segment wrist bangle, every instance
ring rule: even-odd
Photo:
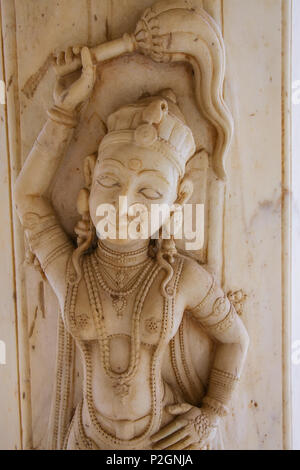
[[[203,398],[202,403],[208,407],[211,410],[218,416],[222,418],[228,415],[229,414],[229,410],[227,406],[226,406],[220,402],[207,396]]]
[[[53,106],[47,113],[48,115],[51,120],[59,124],[62,124],[68,127],[73,128],[77,126],[78,120],[76,114],[76,112],[67,111],[57,106]]]
[[[211,370],[207,395],[208,396],[216,401],[226,405],[231,398],[234,390],[239,382],[239,378],[227,372],[219,370],[215,368]]]

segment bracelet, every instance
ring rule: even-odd
[[[230,305],[230,309],[228,313],[224,319],[215,324],[207,326],[208,329],[212,332],[221,333],[227,330],[231,327],[235,320],[237,315],[235,310],[231,303]]]
[[[222,418],[228,415],[229,414],[229,410],[227,406],[226,406],[220,402],[208,396],[207,396],[203,398],[202,403],[208,407],[211,410],[218,416]]]
[[[190,311],[194,314],[195,314],[203,309],[210,299],[214,293],[216,288],[217,288],[216,283],[214,277],[212,277],[212,282],[210,287],[207,293],[200,303],[195,307]]]
[[[59,124],[62,124],[68,127],[73,128],[77,126],[78,120],[76,114],[76,112],[67,111],[57,106],[53,106],[47,113],[48,115],[51,120]]]
[[[211,398],[224,405],[226,405],[230,399],[234,390],[236,386],[239,381],[239,378],[227,372],[216,369],[212,369],[210,376],[209,382],[208,393],[207,395]]]

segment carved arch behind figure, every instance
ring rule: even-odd
[[[148,10],[145,15],[147,19],[159,16],[161,21],[162,40],[159,51],[147,50],[147,40],[140,34],[141,26],[137,26],[136,39],[144,48],[145,55],[136,52],[99,64],[97,68],[97,81],[92,98],[82,111],[80,122],[52,189],[52,201],[67,232],[74,237],[73,228],[77,221],[76,202],[79,191],[84,186],[83,171],[83,161],[87,155],[97,152],[99,144],[106,132],[105,122],[108,116],[122,105],[135,102],[146,93],[153,95],[166,88],[171,88],[177,96],[178,104],[194,134],[197,152],[187,165],[186,172],[193,181],[194,193],[191,203],[205,205],[205,242],[203,250],[185,253],[185,239],[178,243],[178,249],[207,267],[221,283],[222,259],[223,219],[225,166],[224,161],[230,145],[233,128],[231,117],[222,97],[225,63],[225,54],[223,40],[216,24],[199,5],[197,0],[164,0],[157,3],[152,11]],[[165,356],[163,374],[167,382],[175,385],[185,400],[197,404],[204,392],[213,355],[213,343],[195,322],[186,314],[181,327]],[[49,448],[61,448],[72,406],[71,402],[66,409],[60,396],[73,396],[73,406],[80,393],[78,380],[74,390],[66,389],[64,383],[60,386],[53,410],[52,423],[59,418],[61,428],[50,444]],[[60,331],[59,341],[63,342],[66,356],[74,347],[69,334]],[[187,338],[192,335],[197,344],[199,353],[196,361],[188,349]],[[65,373],[69,378],[75,365],[76,375],[81,374],[77,353]],[[164,30],[166,17],[173,14],[172,32]],[[166,37],[169,44],[167,54],[162,53]],[[190,30],[186,33],[181,31],[185,20]],[[59,357],[58,365],[64,368],[64,357]],[[201,367],[201,373],[197,365],[197,360]]]
[[[158,64],[144,55],[130,54],[98,66],[98,79],[92,99],[82,115],[82,119],[53,189],[53,202],[68,232],[72,235],[77,218],[75,201],[80,188],[84,185],[81,173],[82,161],[86,155],[97,152],[99,144],[106,131],[105,124],[107,117],[122,105],[134,102],[146,93],[153,95],[165,88],[172,88],[178,99],[178,103],[195,137],[197,152],[188,164],[186,170],[193,181],[195,189],[191,203],[203,203],[206,208],[206,224],[204,249],[192,255],[202,263],[207,264],[216,275],[221,275],[220,258],[221,222],[223,209],[222,194],[223,185],[222,181],[225,177],[225,158],[230,145],[233,131],[233,122],[222,96],[224,79],[225,57],[224,45],[217,26],[211,18],[211,26],[205,41],[193,31],[186,33],[179,32],[179,36],[186,35],[182,40],[188,52],[168,53],[171,57],[159,56],[159,60],[169,64]],[[73,193],[68,206],[65,205],[64,191],[69,191],[71,187]],[[203,44],[199,50],[195,49],[195,42],[198,38]],[[201,16],[207,21],[208,15],[201,9]],[[72,185],[61,185],[62,179],[68,183],[72,178]],[[214,225],[213,231],[208,234],[208,227]],[[178,243],[180,249],[184,249],[184,243]],[[197,26],[200,32],[204,22]],[[173,44],[175,50],[179,50],[179,45]],[[177,0],[176,4],[181,3],[191,3]],[[212,93],[213,99],[205,98]],[[145,50],[153,59],[157,58]],[[176,34],[170,33],[174,38]]]

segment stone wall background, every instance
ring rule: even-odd
[[[233,145],[227,162],[228,182],[225,193],[223,254],[221,260],[223,285],[226,291],[242,289],[248,295],[242,317],[252,339],[242,384],[234,398],[232,414],[224,421],[225,449],[281,449],[289,446],[289,374],[290,348],[286,253],[287,247],[287,172],[289,161],[287,132],[285,34],[281,26],[286,25],[288,0],[203,0],[204,7],[212,14],[223,30],[228,58],[226,78],[225,97],[233,113],[236,127]],[[7,344],[7,365],[0,365],[0,448],[44,448],[53,379],[57,312],[58,308],[50,287],[42,287],[40,275],[24,263],[23,235],[12,207],[12,187],[18,173],[46,118],[46,111],[52,103],[52,92],[55,78],[47,60],[54,49],[62,49],[75,44],[97,44],[116,37],[133,29],[138,17],[154,0],[1,0],[2,47],[3,57],[0,72],[7,85],[7,106],[1,106],[1,118],[0,205],[2,227],[0,231],[0,336]]]
[[[293,197],[293,233],[292,258],[293,262],[292,279],[292,304],[293,322],[292,326],[293,366],[292,384],[293,400],[293,441],[294,449],[300,450],[300,404],[299,400],[300,392],[300,317],[299,313],[300,297],[298,288],[300,272],[300,245],[299,241],[300,227],[299,200],[300,202],[300,162],[299,158],[300,152],[300,136],[299,132],[300,120],[300,59],[299,55],[300,37],[300,1],[293,0],[293,46],[292,69],[293,97],[293,102],[292,115],[293,119],[292,136],[292,152],[293,158],[292,163],[293,187],[292,185]]]

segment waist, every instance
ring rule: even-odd
[[[94,408],[95,417],[101,428],[108,434],[122,440],[129,441],[145,433],[152,419],[152,410],[150,406],[148,414],[138,417],[133,417],[133,419],[119,419],[115,417],[111,417],[104,414],[98,409]],[[163,392],[161,398],[161,420],[160,425],[166,425],[173,418],[166,410],[167,406],[178,403],[178,400],[170,387],[167,383],[163,382]],[[87,403],[83,402],[83,423],[88,423],[85,427],[85,431],[92,439],[97,441],[99,437],[95,428],[92,424],[89,419],[90,418],[87,407]]]
[[[124,420],[112,419],[104,416],[98,412],[96,414],[98,421],[103,429],[109,434],[114,436],[119,439],[125,440],[129,440],[133,439],[138,435],[142,434],[149,424],[151,418],[151,414],[142,417],[137,419],[131,420]]]

